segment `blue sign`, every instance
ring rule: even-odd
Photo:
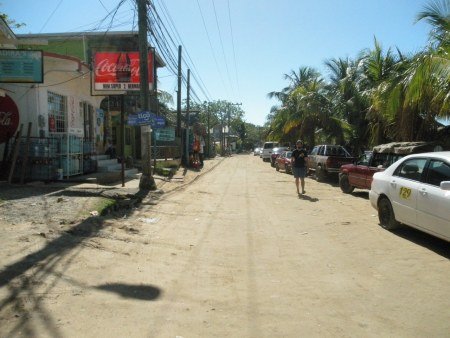
[[[129,114],[128,116],[128,120],[127,124],[130,126],[140,126],[149,125],[153,128],[161,128],[165,127],[165,118],[161,116],[157,116],[153,113],[149,112],[140,112],[136,114]]]
[[[165,126],[165,118],[161,116],[156,116],[153,120],[154,123],[151,124],[152,127],[156,129],[157,128],[164,128]]]
[[[7,49],[0,49],[0,83],[43,83],[43,52],[40,50],[29,50]]]

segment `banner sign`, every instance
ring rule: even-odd
[[[140,126],[149,125],[153,128],[163,128],[165,125],[165,121],[164,117],[160,116],[156,116],[154,113],[148,112],[140,112],[136,114],[129,114],[128,117],[128,123],[126,123],[130,126]]]
[[[156,129],[155,132],[155,137],[157,141],[174,141],[175,139],[175,128],[163,128],[159,129]]]
[[[43,83],[43,52],[36,50],[24,50],[4,49],[0,49],[0,83]]]
[[[136,91],[140,90],[140,61],[139,52],[96,52],[94,56],[93,74],[94,78],[94,89],[99,91],[103,90],[108,91],[121,91],[125,90],[130,91]],[[153,58],[152,53],[148,53],[148,71],[149,89],[152,89],[154,76],[153,75]]]

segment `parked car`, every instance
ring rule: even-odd
[[[271,162],[271,166],[274,167],[275,167],[275,163],[277,158],[280,156],[283,151],[286,151],[290,149],[287,147],[276,147],[278,148],[273,148],[270,160]]]
[[[314,171],[317,181],[323,181],[327,175],[332,174],[338,174],[341,166],[344,164],[352,163],[356,160],[353,156],[349,154],[347,150],[343,147],[339,145],[316,145],[312,150],[307,159],[308,172],[313,173]]]
[[[292,151],[284,151],[276,158],[275,167],[277,171],[282,170],[283,170],[287,173],[292,173],[292,168],[291,161]]]
[[[434,150],[436,144],[424,142],[397,142],[375,146],[372,152],[366,152],[357,162],[350,164],[342,165],[340,169],[339,178],[339,183],[341,190],[345,193],[351,193],[355,188],[364,189],[370,189],[374,173],[384,170],[397,160],[409,154],[425,152]]]
[[[263,146],[262,153],[261,158],[262,156],[263,161],[267,162],[271,161],[270,160],[273,149],[279,146],[279,143],[277,142],[265,142]]]
[[[450,242],[450,151],[443,152],[433,152],[409,155],[396,162],[384,171],[374,174],[369,197],[371,204],[378,212],[380,225],[387,230],[393,230],[403,224],[410,226]]]
[[[260,149],[262,148],[256,147],[254,150],[253,154],[255,155],[253,156],[259,156],[260,154]]]

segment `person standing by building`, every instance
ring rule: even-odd
[[[297,140],[296,145],[296,149],[292,153],[291,161],[293,173],[295,178],[295,182],[298,194],[300,194],[299,184],[301,181],[302,194],[305,194],[305,182],[306,170],[307,170],[306,166],[306,162],[307,152],[303,145],[303,143],[301,140]]]
[[[200,166],[203,167],[204,163],[204,152],[205,142],[203,136],[200,136],[200,147],[199,154]]]

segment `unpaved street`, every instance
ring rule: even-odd
[[[90,219],[54,236],[24,236],[25,225],[2,225],[2,249],[0,259],[0,337],[351,337],[448,337],[450,332],[450,249],[448,243],[410,229],[402,230],[394,234],[379,228],[375,210],[371,208],[366,191],[347,196],[331,183],[319,183],[308,177],[306,183],[306,197],[298,199],[291,175],[277,172],[257,156],[239,155],[227,159],[186,187],[161,196],[157,204],[147,204],[122,219]]]

